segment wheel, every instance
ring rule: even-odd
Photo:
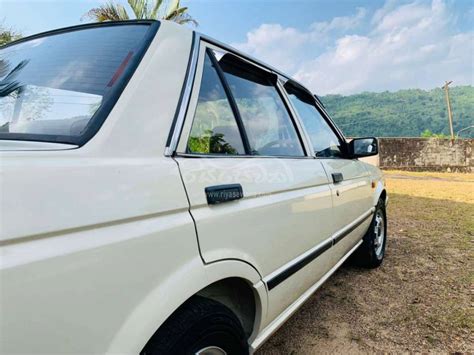
[[[376,268],[382,264],[385,254],[387,231],[385,204],[383,200],[379,199],[372,221],[368,230],[363,238],[363,242],[356,251],[353,256],[353,260],[356,265],[368,268]]]
[[[195,296],[177,310],[157,331],[142,350],[141,354],[152,355],[180,354],[217,355],[231,355],[248,354],[249,352],[246,336],[239,320],[230,309],[218,302],[199,296]]]

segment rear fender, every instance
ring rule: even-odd
[[[204,265],[201,259],[197,257],[171,274],[168,278],[149,293],[143,297],[142,302],[136,307],[116,334],[109,346],[107,353],[139,353],[161,324],[183,303],[198,292],[214,282],[231,277],[241,278],[253,286],[256,306],[256,319],[254,329],[254,334],[259,327],[260,321],[266,311],[267,303],[266,290],[258,272],[249,264],[236,260],[226,260]],[[253,333],[251,338],[256,337]]]

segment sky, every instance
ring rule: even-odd
[[[379,92],[413,88],[429,89],[440,86],[447,80],[453,80],[453,85],[474,85],[474,1],[470,0],[255,0],[182,0],[182,6],[189,6],[189,12],[199,23],[197,30],[229,44],[266,62],[299,80],[319,95],[332,94],[347,95],[367,91]],[[27,35],[48,30],[88,22],[81,18],[88,10],[104,2],[100,0],[0,0],[0,23]],[[116,0],[122,3],[126,0]]]

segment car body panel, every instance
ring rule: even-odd
[[[163,21],[147,52],[99,131],[83,146],[41,142],[0,141],[0,309],[0,353],[138,353],[156,330],[180,305],[201,290],[217,281],[232,277],[244,280],[252,289],[255,297],[256,316],[249,342],[254,350],[316,290],[355,248],[370,222],[367,218],[330,249],[270,290],[268,284],[272,278],[353,223],[376,204],[385,187],[379,169],[357,161],[346,162],[320,160],[309,154],[305,157],[292,159],[261,157],[226,158],[174,156],[176,149],[169,144],[169,136],[186,137],[196,100],[196,90],[188,92],[193,95],[181,101],[181,96],[194,81],[194,71],[188,69],[199,36],[181,26]],[[206,186],[240,182],[244,192],[244,199],[216,206],[208,206],[204,192]],[[331,183],[331,171],[342,172],[346,180],[339,185]],[[176,120],[180,113],[186,118],[180,127]],[[201,71],[197,65],[195,88],[198,84]],[[301,131],[306,150],[311,146]]]
[[[24,352],[63,353],[103,353],[133,311],[151,291],[170,277],[185,273],[182,269],[202,267],[193,222],[188,210],[188,203],[176,162],[163,156],[166,140],[177,106],[188,62],[192,33],[174,24],[164,24],[99,132],[82,148],[62,150],[52,143],[49,150],[12,150],[0,152],[0,190],[1,196],[0,253],[1,307],[0,328],[2,353]],[[196,289],[206,286],[205,278],[194,275]],[[165,319],[149,318],[157,327]],[[167,291],[164,296],[174,299],[174,291]],[[41,142],[41,149],[49,145]]]
[[[282,160],[270,158],[229,159],[225,158],[187,158],[179,157],[177,159],[189,197],[193,218],[196,224],[201,254],[206,263],[224,259],[238,259],[250,263],[264,278],[331,235],[333,218],[331,194],[324,171],[319,162],[313,159],[296,159]],[[319,259],[307,267],[292,278],[285,280],[284,285],[269,293],[269,309],[266,323],[275,315],[281,312],[318,279],[318,275],[322,274],[330,268],[323,257]],[[204,190],[206,186],[241,183],[245,197],[241,200],[213,206],[207,204]]]
[[[348,224],[358,217],[364,212],[371,207],[372,203],[371,194],[371,177],[360,161],[356,160],[346,159],[320,159],[330,179],[333,173],[341,173],[343,177],[342,182],[334,183],[332,180],[330,185],[333,193],[333,205],[336,213],[343,220],[336,220],[336,227]]]
[[[181,275],[202,266],[202,261],[196,253],[197,246],[192,221],[186,210],[178,213],[150,218],[138,221],[78,232],[24,242],[2,247],[1,282],[2,286],[0,330],[1,338],[0,352],[5,353],[104,353],[115,335],[145,297],[159,285],[165,285],[170,278],[174,281],[179,279]],[[162,289],[158,296],[162,303],[171,302],[179,288],[174,288],[175,291]],[[195,278],[197,284],[204,274],[201,270],[201,275]],[[191,287],[193,280],[187,280]],[[35,260],[30,260],[33,253]],[[132,336],[127,341],[134,341]],[[180,253],[175,252],[179,247]]]

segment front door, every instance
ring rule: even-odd
[[[332,254],[335,264],[342,257],[361,239],[369,224],[372,210],[372,199],[370,175],[363,163],[355,159],[349,159],[346,155],[343,139],[334,128],[326,114],[314,97],[291,82],[286,82],[285,88],[292,104],[304,126],[306,132],[310,139],[316,160],[322,164],[328,176],[332,193],[334,216],[332,230],[335,237],[335,250]]]

